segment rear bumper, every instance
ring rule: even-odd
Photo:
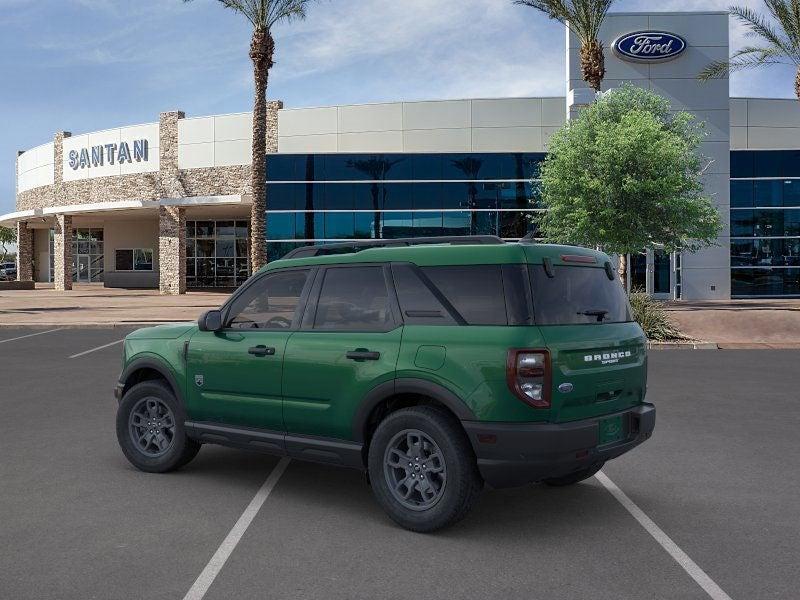
[[[654,405],[645,403],[631,409],[594,418],[566,423],[507,423],[462,421],[476,455],[479,469],[486,483],[495,488],[515,487],[553,477],[560,477],[619,456],[648,439],[654,430],[656,413]],[[622,415],[627,425],[627,436],[616,442],[598,446],[598,422],[616,415]]]

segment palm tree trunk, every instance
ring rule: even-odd
[[[254,70],[255,93],[253,115],[252,163],[251,174],[252,201],[251,212],[251,248],[250,252],[251,272],[256,272],[267,263],[266,242],[266,103],[269,70],[273,65],[274,42],[270,32],[257,28],[252,35],[250,54]]]
[[[628,292],[627,281],[627,254],[620,254],[618,264],[618,276],[623,287]]]
[[[800,68],[798,68],[795,80],[795,90],[796,96],[800,101]]]
[[[580,51],[580,60],[582,76],[592,89],[598,92],[601,90],[601,84],[605,75],[604,56],[602,44],[598,40],[593,40],[582,44]]]

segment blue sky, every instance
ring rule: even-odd
[[[251,109],[252,75],[248,55],[249,32],[246,20],[212,0],[196,0],[188,5],[179,0],[0,0],[0,171],[0,214],[14,210],[14,167],[16,152],[51,140],[56,131],[66,129],[76,134],[110,127],[155,121],[162,110],[182,109],[188,116],[243,111]],[[290,107],[412,99],[546,95],[564,95],[564,28],[529,8],[512,5],[508,0],[322,0],[310,7],[308,20],[277,29],[276,65],[271,73],[269,97],[281,99]],[[732,94],[793,97],[791,69],[777,68],[734,76]],[[659,10],[722,10],[729,3],[725,0],[661,0]],[[649,10],[653,1],[620,0],[613,10]],[[734,30],[732,45],[742,44],[741,31]],[[760,2],[748,1],[754,7],[763,8]]]

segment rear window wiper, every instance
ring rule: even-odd
[[[609,311],[600,309],[591,309],[593,310],[580,311],[577,313],[578,315],[593,316],[597,318],[597,322],[602,322],[605,317]]]

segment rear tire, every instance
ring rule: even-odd
[[[145,472],[158,473],[168,472],[180,468],[192,460],[199,451],[201,444],[187,437],[184,426],[185,414],[183,407],[167,384],[157,380],[149,380],[134,385],[124,395],[117,410],[116,427],[118,442],[125,456],[135,467]]]
[[[556,487],[560,487],[572,485],[591,477],[601,470],[605,463],[601,462],[589,467],[561,477],[559,477],[544,479],[543,482],[547,485]]]
[[[461,427],[451,415],[435,407],[420,406],[395,411],[380,423],[370,443],[368,460],[369,476],[375,498],[391,519],[403,527],[416,532],[430,532],[453,524],[466,516],[478,498],[483,487],[473,451]]]

